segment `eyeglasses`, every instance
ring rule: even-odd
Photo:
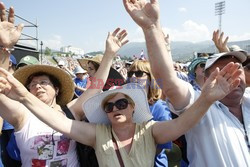
[[[36,86],[38,84],[43,87],[47,86],[47,85],[51,84],[51,82],[47,80],[42,80],[38,82],[31,82],[27,87],[30,89],[34,89]]]
[[[149,74],[146,72],[142,71],[138,70],[140,71],[132,71],[128,72],[128,77],[130,78],[135,74],[136,77],[142,77],[144,73]]]
[[[110,113],[113,112],[114,106],[116,106],[116,108],[120,110],[125,109],[127,108],[129,103],[127,99],[123,98],[121,99],[120,99],[113,103],[114,102],[109,102],[105,104],[104,105],[104,110],[106,113]]]

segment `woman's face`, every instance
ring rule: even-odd
[[[126,102],[121,102],[125,99],[126,101],[126,97],[121,93],[118,93],[116,96],[110,99],[106,102],[107,105],[104,104],[104,107],[111,104],[112,106],[112,103],[116,103],[117,104],[113,106],[113,108],[112,112],[107,113],[107,115],[109,119],[112,124],[116,124],[130,122],[128,123],[132,122],[133,118],[134,107],[133,109],[133,107],[129,102],[126,108],[124,108],[125,104],[124,103]],[[117,109],[116,105],[123,106],[124,109],[119,109],[119,106]]]
[[[130,83],[137,83],[144,87],[146,89],[148,89],[148,85],[150,84],[150,80],[149,73],[143,71],[137,70],[130,70],[128,73],[128,79]]]
[[[56,89],[53,85],[48,76],[44,75],[40,76],[38,76],[34,77],[28,86],[27,86],[30,92],[35,96],[48,105],[52,104],[56,97]]]
[[[87,65],[87,69],[89,76],[89,77],[93,77],[96,72],[95,68],[92,62],[89,62]]]

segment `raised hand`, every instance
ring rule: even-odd
[[[212,39],[215,45],[219,51],[220,53],[225,52],[229,52],[229,48],[227,46],[227,42],[229,38],[228,35],[224,40],[223,42],[223,40],[224,32],[219,33],[221,32],[218,30],[213,32],[213,37]]]
[[[9,73],[9,72],[2,68],[0,68],[0,74],[4,76],[5,77],[0,77],[0,93],[1,93],[14,100],[20,101],[29,93],[27,89],[16,79],[14,78],[12,74]]]
[[[156,26],[159,26],[159,15],[160,11],[159,7],[158,0],[150,0],[150,2],[148,2],[145,0],[123,0],[124,6],[126,10],[135,22],[143,29],[149,29]]]
[[[129,41],[125,39],[127,35],[127,34],[126,30],[124,30],[120,31],[120,28],[118,28],[111,34],[109,31],[108,36],[106,40],[106,48],[105,52],[106,54],[104,55],[107,55],[115,57],[116,54],[120,48],[128,42]]]
[[[0,6],[0,15],[1,19],[0,26],[0,46],[8,48],[12,48],[17,42],[21,35],[21,32],[23,28],[23,24],[20,24],[16,27],[15,28],[14,21],[14,8],[12,7],[10,7],[9,12],[8,19],[7,21],[6,10],[4,5],[1,1]]]
[[[218,69],[220,68],[216,68],[214,72],[212,73],[211,74],[204,84],[202,88],[201,96],[204,96],[208,102],[212,103],[218,100],[220,100],[224,98],[227,95],[234,89],[239,85],[240,81],[239,76],[242,74],[243,70],[239,68],[241,64],[230,62],[221,70]]]

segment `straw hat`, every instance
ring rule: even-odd
[[[143,87],[136,83],[130,83],[119,87],[115,89],[109,90],[96,95],[90,98],[84,103],[83,104],[83,110],[87,118],[91,123],[104,124],[110,124],[110,122],[108,118],[101,105],[102,105],[102,101],[109,95],[115,93],[122,93],[128,95],[134,101],[135,105],[135,107],[133,117],[133,121],[137,123],[141,123],[147,121],[148,121],[153,118],[152,117],[149,107],[146,93]]]
[[[103,56],[102,54],[97,54],[97,55],[91,58],[89,58],[77,59],[77,60],[83,69],[87,70],[87,65],[89,61],[92,61],[97,63],[100,64],[102,60]]]
[[[125,83],[125,79],[123,77],[118,71],[111,67],[110,70],[109,75],[107,79],[107,81],[103,89],[104,91],[107,90],[114,85],[119,86],[120,86]],[[92,58],[77,59],[77,60],[82,68],[86,70],[87,70],[87,65],[89,61],[92,61],[98,64],[100,64],[102,60],[103,56],[102,54],[98,54]]]
[[[74,93],[74,84],[70,76],[63,70],[62,70],[59,68],[47,65],[27,65],[29,66],[25,66],[19,69],[13,74],[16,79],[20,81],[24,86],[25,85],[29,76],[36,73],[40,72],[44,72],[49,74],[53,76],[58,79],[58,80],[61,85],[61,86],[59,89],[59,93],[57,97],[57,103],[62,106],[66,105],[68,103],[72,100]]]

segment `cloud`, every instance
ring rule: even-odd
[[[164,33],[168,33],[170,35],[170,39],[173,41],[184,41],[197,42],[211,39],[212,38],[209,31],[208,27],[206,25],[197,23],[191,20],[188,20],[184,22],[181,28],[182,29],[173,29],[164,27],[163,29]]]
[[[187,9],[185,7],[181,7],[177,9],[179,10],[177,11],[182,12],[187,12]]]
[[[47,47],[51,49],[60,50],[60,49],[63,45],[62,38],[60,35],[52,35],[52,38],[51,39],[43,40],[43,44],[44,48]]]
[[[208,29],[207,26],[203,24],[199,24],[191,20],[186,20],[188,21],[185,21],[180,29],[173,29],[165,27],[163,27],[163,30],[165,34],[169,33],[171,41],[184,41],[197,42],[212,39],[211,34]],[[143,42],[145,41],[143,32],[141,28],[139,26],[134,33],[130,33],[129,31],[129,37],[130,42]]]
[[[229,35],[229,42],[232,41],[236,41],[249,40],[250,38],[250,33],[245,33],[241,35]]]
[[[184,41],[195,42],[199,42],[212,39],[212,31],[209,31],[208,27],[204,24],[197,23],[191,20],[188,20],[184,22],[180,28],[176,29],[172,29],[167,27],[163,27],[163,32],[170,35],[170,40],[173,41]],[[134,33],[129,32],[129,37],[127,38],[131,41],[129,42],[143,42],[145,41],[143,32],[141,28],[139,26]],[[229,41],[233,41],[248,40],[250,39],[250,33],[245,33],[241,35],[229,35]]]
[[[141,28],[139,26],[134,33],[130,33],[128,34],[128,38],[130,42],[144,42],[145,40],[143,32]]]

